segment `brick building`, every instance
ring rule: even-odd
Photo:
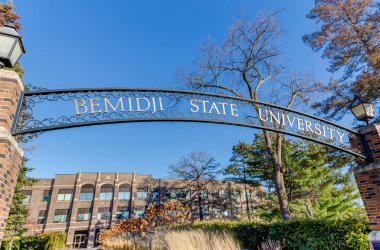
[[[162,202],[175,199],[184,202],[192,202],[192,214],[196,219],[199,215],[198,206],[192,200],[196,199],[195,193],[184,186],[183,182],[176,180],[153,179],[151,175],[141,175],[130,173],[78,173],[76,174],[57,174],[54,179],[39,179],[32,187],[25,187],[22,191],[26,196],[24,203],[28,206],[29,214],[27,221],[28,233],[33,234],[42,232],[63,231],[67,232],[67,244],[75,247],[96,246],[97,235],[103,230],[108,228],[119,220],[124,219],[143,216],[146,208],[153,203],[158,205]],[[214,181],[208,185],[207,189],[201,191],[204,202],[203,210],[204,219],[243,219],[245,213],[252,210],[257,199],[256,190],[231,182]]]

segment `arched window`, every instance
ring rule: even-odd
[[[113,186],[110,184],[105,184],[101,186],[101,187],[100,193],[99,200],[111,200],[113,195]]]
[[[85,184],[87,185],[83,185],[81,188],[80,196],[80,200],[93,200],[94,194],[94,186],[90,184]]]
[[[129,200],[131,196],[131,192],[130,191],[131,189],[130,185],[126,184],[122,184],[119,188],[119,192],[118,197],[119,200]]]

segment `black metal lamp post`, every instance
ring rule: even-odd
[[[374,112],[374,106],[373,104],[366,101],[360,100],[362,99],[357,99],[357,100],[353,102],[350,108],[351,112],[353,113],[357,120],[361,121],[365,121],[368,127],[370,125],[369,121],[373,118],[375,117]],[[361,138],[361,142],[367,157],[367,162],[373,162],[373,158],[372,153],[366,140],[364,134],[360,134]]]
[[[22,41],[21,37],[13,24],[6,24],[0,28],[0,68],[5,67],[13,68],[16,63],[21,56],[25,51]]]
[[[369,125],[370,118],[371,119],[375,117],[374,112],[374,108],[373,104],[359,99],[351,105],[350,109],[352,113],[353,113],[357,120],[362,121],[364,121]]]

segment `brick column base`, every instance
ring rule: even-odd
[[[17,142],[10,133],[12,125],[14,120],[19,99],[24,89],[23,84],[18,74],[12,71],[0,69],[0,241],[3,238],[7,220],[9,214],[10,206],[22,161],[23,152],[20,148]]]
[[[380,249],[380,124],[373,124],[360,130],[360,132],[364,137],[364,141],[360,138],[351,138],[351,145],[359,150],[363,150],[366,147],[362,144],[366,142],[373,160],[372,162],[368,162],[362,159],[357,158],[356,161],[358,165],[356,169],[354,169],[354,174],[358,188],[362,198],[365,208],[372,230],[373,230],[369,236],[368,240],[369,240],[371,249]]]
[[[11,202],[18,176],[21,165],[22,157],[23,153],[14,139],[4,128],[0,127],[0,191],[0,239],[4,238],[3,237]]]

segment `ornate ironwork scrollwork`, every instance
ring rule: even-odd
[[[146,121],[178,121],[201,122],[225,124],[263,129],[295,136],[334,147],[343,151],[360,157],[364,157],[362,153],[352,148],[349,142],[349,137],[358,136],[356,132],[319,118],[297,111],[266,103],[222,95],[185,91],[146,89],[69,89],[65,90],[50,90],[30,91],[25,93],[22,102],[22,106],[18,115],[14,129],[13,134],[17,135],[22,134],[39,133],[49,130],[108,123]],[[26,136],[23,140],[27,141],[34,136]]]

